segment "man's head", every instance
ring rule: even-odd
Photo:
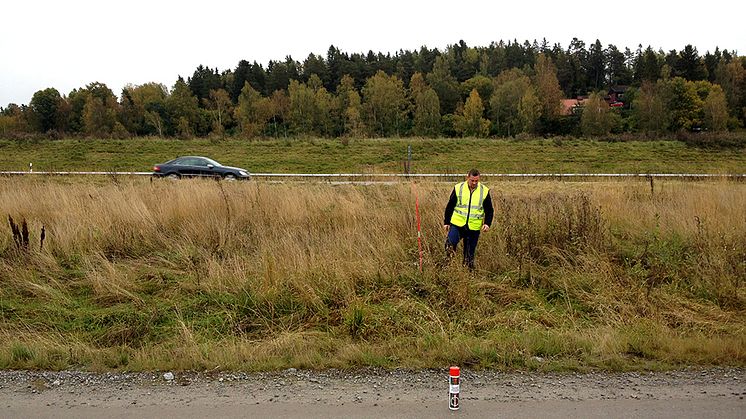
[[[480,172],[476,169],[471,169],[468,173],[466,179],[467,184],[470,189],[471,190],[475,189],[480,179]]]

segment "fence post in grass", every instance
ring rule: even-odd
[[[408,145],[407,154],[407,158],[404,162],[404,171],[407,179],[408,178],[409,178],[411,166],[412,153],[411,149],[411,145]]]
[[[651,199],[654,198],[654,179],[652,175],[649,174],[647,175],[649,182],[650,185]]]

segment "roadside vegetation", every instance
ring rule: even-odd
[[[629,141],[623,136],[608,136],[604,141],[563,137],[515,140],[507,139],[393,139],[282,139],[249,141],[196,139],[184,140],[145,138],[121,140],[85,140],[79,139],[28,141],[0,140],[0,171],[28,171],[30,162],[34,171],[151,171],[154,164],[161,163],[181,155],[205,155],[225,164],[246,168],[255,173],[403,173],[411,145],[410,173],[465,173],[473,166],[485,173],[710,173],[715,174],[746,173],[746,147],[709,148],[700,146],[697,141],[705,144],[728,141],[746,143],[746,133],[714,134],[703,133],[674,137],[668,140]],[[464,160],[456,156],[470,156]]]
[[[732,181],[682,182],[501,182],[484,179],[492,188],[496,212],[495,228],[480,239],[476,271],[469,272],[456,261],[443,265],[442,211],[452,184],[426,182],[368,186],[289,183],[190,181],[173,182],[115,178],[99,183],[74,183],[64,177],[5,178],[0,181],[0,213],[6,221],[0,231],[0,368],[159,370],[269,370],[287,368],[352,368],[366,366],[422,368],[456,364],[479,368],[559,370],[608,369],[661,369],[691,365],[746,365],[746,184]],[[414,197],[418,195],[423,225],[424,268],[419,272]]]

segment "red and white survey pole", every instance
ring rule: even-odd
[[[451,366],[449,373],[449,410],[459,410],[460,379],[460,368],[457,366]]]

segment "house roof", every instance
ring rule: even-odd
[[[583,105],[584,99],[561,99],[561,115],[573,115],[573,108]]]

